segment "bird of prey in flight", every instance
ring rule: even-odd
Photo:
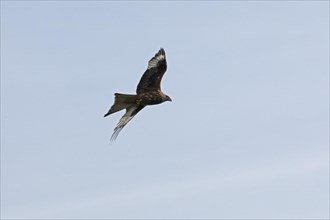
[[[115,140],[120,132],[129,121],[141,110],[148,105],[154,105],[162,103],[166,101],[172,101],[170,97],[162,92],[160,86],[162,77],[166,71],[167,67],[165,52],[162,47],[154,56],[154,57],[149,60],[147,69],[141,78],[136,90],[136,94],[125,94],[115,93],[115,98],[114,103],[104,117],[121,110],[126,109],[126,113],[122,117],[116,126],[113,133],[111,137],[111,141]]]

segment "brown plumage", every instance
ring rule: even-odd
[[[137,95],[129,94],[125,94],[115,93],[115,100],[109,111],[104,115],[104,117],[121,110],[126,109],[126,113],[122,117],[115,128],[110,140],[114,141],[120,132],[129,121],[141,110],[148,105],[152,105],[159,104],[166,101],[172,101],[170,97],[164,94],[161,90],[160,86],[162,77],[166,71],[167,67],[165,52],[162,47],[155,55],[154,57],[149,60],[147,69],[141,78],[136,90]]]

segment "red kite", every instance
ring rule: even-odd
[[[162,92],[160,86],[162,77],[166,71],[167,67],[165,52],[162,47],[155,55],[152,59],[149,60],[147,69],[141,78],[136,90],[137,95],[129,94],[125,94],[115,93],[115,100],[109,111],[104,115],[104,117],[121,110],[126,109],[126,113],[122,117],[116,126],[110,140],[114,141],[117,137],[120,132],[129,121],[140,111],[147,105],[154,105],[162,103],[166,101],[172,101],[170,97]]]

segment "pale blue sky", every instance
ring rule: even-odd
[[[156,2],[82,1],[1,1],[1,218],[63,219],[76,218],[195,218],[306,219],[329,218],[329,1],[258,1],[178,2],[170,1]],[[147,66],[147,62],[161,47],[167,52],[168,69],[163,79],[162,88],[174,101],[144,109],[125,127],[114,144],[109,141],[112,131],[124,111],[103,119],[104,114],[113,103],[113,92],[134,93],[137,83]]]

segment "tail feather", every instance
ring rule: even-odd
[[[111,114],[121,110],[127,108],[136,102],[136,95],[125,94],[115,93],[115,101],[111,108],[110,109],[104,116],[105,117]]]

